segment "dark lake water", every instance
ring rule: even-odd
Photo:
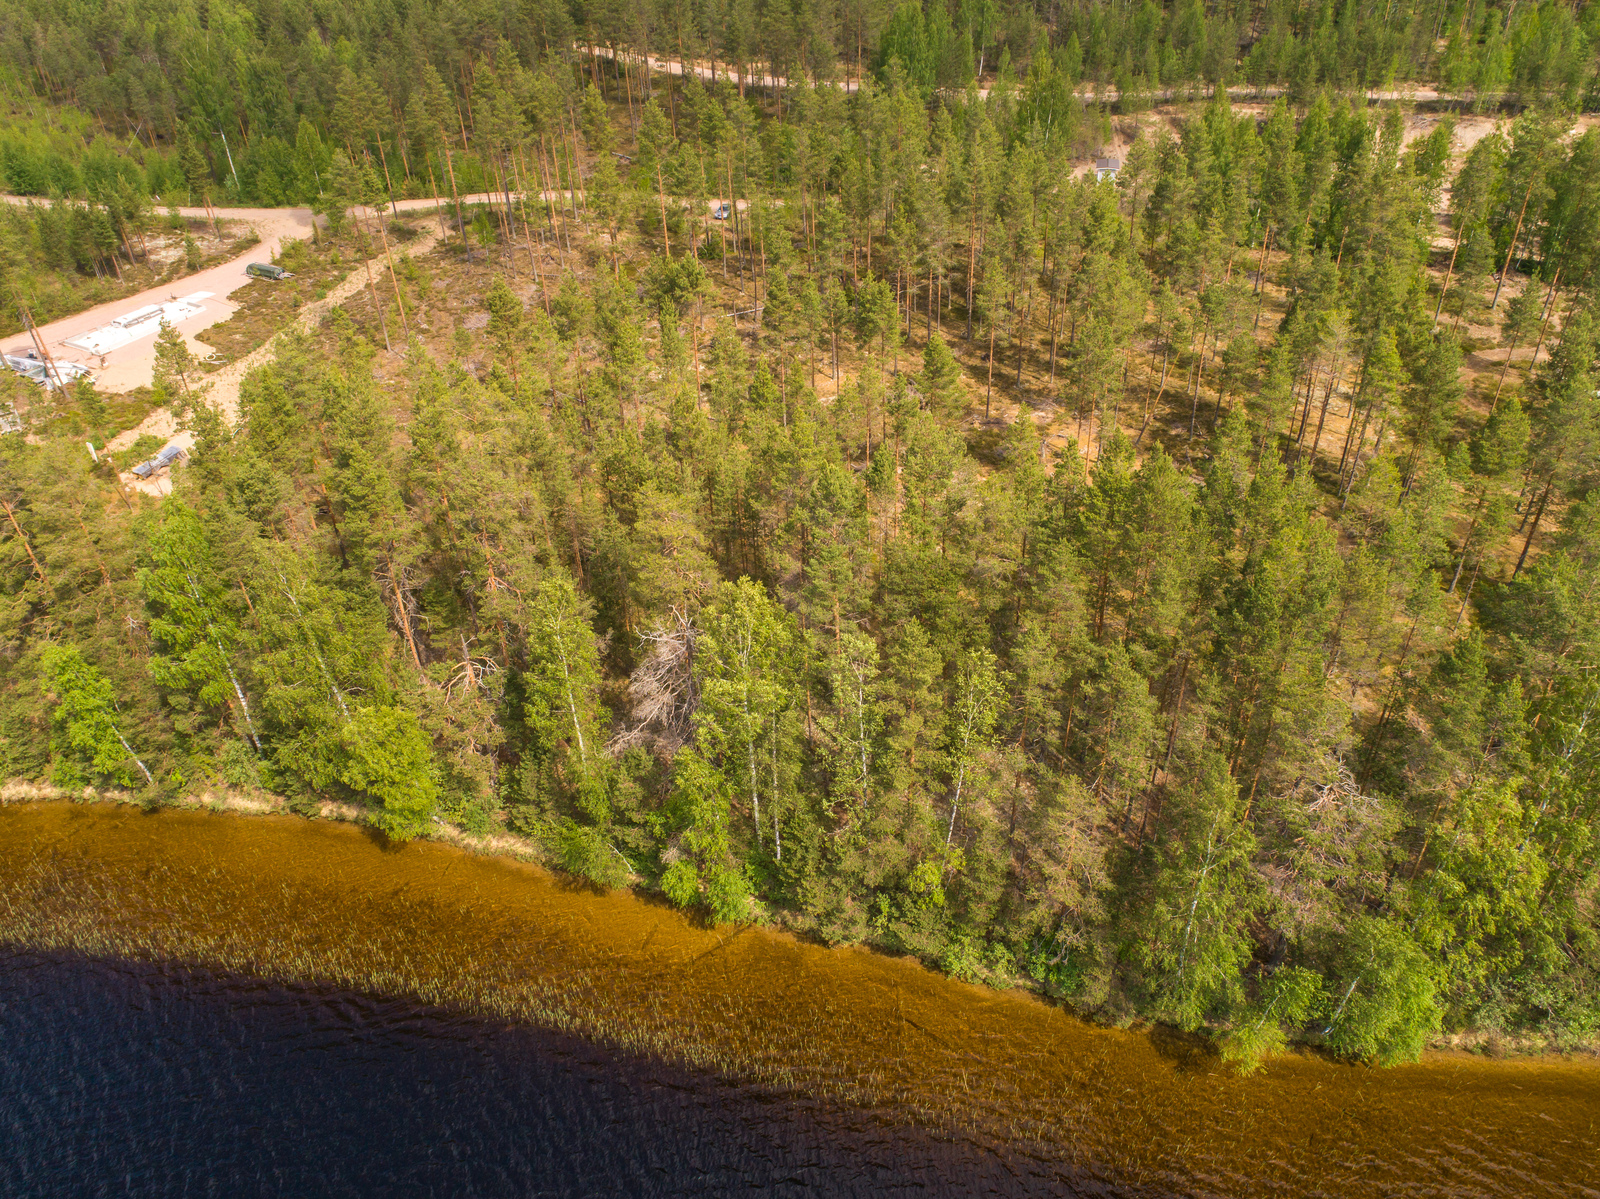
[[[596,891],[519,863],[425,842],[398,846],[336,822],[66,803],[0,804],[0,1196],[1057,1195],[1457,1199],[1600,1198],[1600,1063],[1591,1056],[1500,1061],[1449,1053],[1386,1071],[1296,1051],[1239,1078],[1205,1041],[1160,1028],[1095,1027],[1026,993],[964,986],[903,958],[817,945],[761,927],[710,927],[644,895]]]
[[[180,967],[0,949],[0,1194],[7,1196],[704,1196],[746,1193],[839,1196],[1094,1193],[963,1140],[945,1140],[871,1117],[722,1082],[704,1074],[628,1059],[576,1038],[343,990],[296,988]]]

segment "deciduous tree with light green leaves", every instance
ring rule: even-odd
[[[373,707],[362,706],[354,709],[349,720],[339,730],[338,778],[343,784],[380,804],[373,819],[393,840],[406,841],[429,829],[438,795],[432,748],[411,711],[395,706]]]
[[[947,845],[952,841],[964,793],[983,754],[992,747],[994,731],[1004,697],[1004,684],[993,654],[985,649],[966,652],[958,663],[947,730],[947,767],[951,774],[950,813],[945,840]]]
[[[147,784],[153,784],[151,772],[129,744],[121,728],[112,683],[73,646],[47,645],[40,655],[40,665],[55,706],[51,716],[53,750],[59,757],[56,769],[58,780],[71,784],[82,778],[82,768],[126,786],[132,781],[129,763],[137,767]]]
[[[747,869],[734,853],[730,838],[731,806],[727,778],[692,745],[681,749],[674,761],[673,788],[668,808],[678,832],[664,855],[663,892],[681,907],[705,905],[718,922],[731,923],[749,919],[751,892]]]
[[[871,638],[852,629],[842,632],[828,661],[828,680],[834,707],[825,727],[831,741],[834,794],[857,813],[867,806],[872,791],[884,720],[877,645]]]
[[[1354,917],[1333,955],[1332,969],[1326,972],[1330,1007],[1323,1034],[1328,1046],[1357,1058],[1372,1058],[1384,1065],[1417,1060],[1429,1037],[1437,1031],[1442,1016],[1436,966],[1397,919],[1362,915]]]
[[[758,854],[771,842],[773,857],[781,861],[784,810],[791,792],[796,634],[792,618],[755,581],[742,577],[737,583],[722,583],[704,612],[696,665],[701,682],[701,704],[695,718],[696,748],[722,773],[728,793],[747,803]],[[762,816],[762,799],[767,803],[766,828]]]
[[[1137,939],[1129,950],[1144,969],[1156,1011],[1180,1027],[1194,1030],[1212,1018],[1232,1012],[1243,994],[1242,970],[1251,953],[1247,927],[1255,902],[1256,879],[1249,863],[1256,842],[1251,827],[1236,816],[1237,790],[1221,762],[1208,755],[1178,782],[1155,847],[1155,863],[1147,878],[1149,893],[1130,930]]]
[[[152,675],[165,686],[194,689],[202,704],[226,706],[259,754],[261,747],[248,700],[233,663],[240,634],[236,617],[223,602],[223,587],[214,570],[210,542],[196,512],[176,499],[160,509],[148,542],[151,565],[139,571],[139,585],[152,612],[151,633],[168,651],[152,659]]]

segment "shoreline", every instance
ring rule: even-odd
[[[1600,1040],[1564,1049],[1550,1045],[1537,1038],[1510,1034],[1500,1030],[1471,1028],[1439,1033],[1426,1044],[1421,1061],[1600,1061]],[[322,821],[375,828],[366,811],[357,805],[333,800],[318,801],[314,814],[294,808],[286,798],[265,792],[254,794],[211,789],[154,805],[158,809],[249,816],[294,816],[309,822]],[[417,838],[487,858],[509,859],[538,869],[554,878],[567,878],[547,857],[535,841],[510,833],[474,834],[436,818],[435,826]],[[0,785],[0,808],[14,804],[46,803],[103,804],[148,808],[133,792],[87,788],[80,792],[13,778]],[[968,984],[997,995],[1011,989],[1091,1024],[1113,1028],[1066,1002],[1049,997],[1019,979],[1016,985],[1001,990],[980,982]],[[775,934],[799,938],[782,920],[757,925]],[[870,944],[850,947],[891,959],[908,957]],[[1158,1023],[1137,1017],[1124,1027],[1136,1033],[1159,1028]],[[656,899],[656,893],[631,884],[620,891],[643,900]],[[1308,1046],[1292,1043],[1291,1052],[1316,1052]]]
[[[1591,1058],[1491,1060],[1456,1053],[1380,1070],[1296,1048],[1241,1076],[1199,1041],[1160,1027],[1118,1029],[1092,1025],[1025,992],[982,989],[860,947],[830,949],[761,927],[710,927],[660,900],[570,883],[535,866],[423,841],[396,846],[357,824],[335,820],[221,819],[212,811],[105,803],[12,802],[0,812],[0,936],[20,949],[63,950],[105,961],[170,962],[294,985],[328,986],[577,1035],[620,1052],[811,1100],[870,1110],[874,1118],[1015,1150],[1050,1174],[1086,1178],[1110,1193],[1215,1193],[1222,1178],[1230,1194],[1389,1196],[1401,1189],[1437,1196],[1459,1194],[1461,1155],[1440,1148],[1469,1145],[1480,1194],[1564,1193],[1574,1181],[1600,1187],[1591,1135],[1600,1117],[1600,1065]]]

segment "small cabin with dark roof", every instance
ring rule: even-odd
[[[1122,164],[1119,158],[1113,157],[1101,157],[1096,160],[1095,169],[1096,181],[1100,182],[1107,178],[1115,179]]]

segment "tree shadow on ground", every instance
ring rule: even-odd
[[[1221,1055],[1218,1047],[1212,1039],[1197,1033],[1187,1032],[1172,1026],[1157,1024],[1151,1027],[1148,1035],[1150,1043],[1160,1057],[1173,1063],[1179,1072],[1197,1074],[1208,1073],[1221,1066]]]

